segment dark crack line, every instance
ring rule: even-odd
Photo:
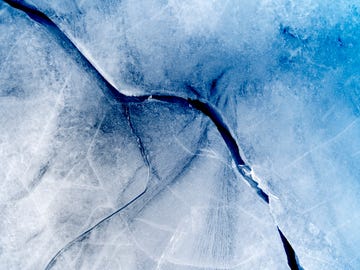
[[[99,226],[103,223],[109,220],[114,216],[120,212],[125,209],[130,205],[132,204],[145,194],[147,190],[147,188],[145,188],[145,190],[129,202],[106,217],[101,220],[90,228],[71,241],[67,244],[54,255],[45,268],[45,270],[49,270],[56,262],[58,257],[62,255],[67,249],[77,242],[80,242],[89,237],[90,232],[94,229]]]
[[[291,245],[277,225],[278,232],[283,243],[283,246],[287,256],[288,266],[289,264],[290,269],[295,270],[305,270],[301,267],[295,252]]]
[[[131,120],[131,116],[129,106],[128,108],[127,103],[124,107],[125,115],[127,119],[131,132],[136,138],[138,146],[139,149],[142,157],[149,170],[149,175],[151,171],[151,169],[150,162],[146,153],[146,151],[143,143],[140,137],[135,131],[134,127]]]
[[[32,190],[37,187],[40,183],[42,179],[48,170],[50,166],[50,160],[49,160],[44,164],[42,164],[40,168],[37,173],[37,174],[30,183],[28,187],[31,191]]]
[[[269,196],[259,187],[259,183],[252,178],[250,173],[251,169],[242,159],[238,145],[228,126],[226,124],[221,115],[214,106],[201,99],[194,99],[173,95],[166,95],[158,94],[150,95],[128,96],[123,94],[104,77],[98,70],[83,54],[80,50],[54,22],[45,14],[38,10],[33,6],[18,0],[2,0],[6,3],[16,9],[24,12],[33,20],[44,26],[47,31],[57,40],[58,44],[74,57],[81,66],[93,74],[97,82],[101,83],[100,87],[105,95],[110,101],[113,99],[121,103],[140,103],[152,99],[165,102],[186,105],[193,107],[209,117],[215,125],[225,142],[235,162],[240,173],[250,185],[257,193],[262,200],[269,204]],[[131,201],[119,209],[103,219],[95,225],[70,242],[55,255],[46,267],[46,269],[50,269],[55,262],[57,257],[75,242],[86,238],[90,231],[119,212],[127,207],[143,195],[147,189],[146,189]],[[297,262],[295,252],[282,232],[278,229],[288,260],[289,267],[294,270],[300,269]],[[211,86],[212,88],[216,87],[216,84]]]

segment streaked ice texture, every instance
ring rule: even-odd
[[[217,0],[59,1],[28,0],[15,2],[28,5],[46,14],[74,44],[104,78],[121,93],[128,96],[149,95],[169,95],[201,101],[217,109],[236,140],[243,158],[251,168],[253,177],[269,198],[269,204],[263,201],[238,171],[230,149],[211,119],[202,112],[185,103],[160,101],[149,98],[141,102],[120,102],[106,92],[107,85],[49,28],[3,1],[0,5],[0,269],[289,269],[287,257],[277,229],[282,231],[296,253],[298,264],[304,269],[360,269],[360,5],[358,1],[307,0],[298,2],[288,0],[248,1]]]

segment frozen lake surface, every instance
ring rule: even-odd
[[[120,269],[205,270],[226,269],[360,269],[360,3],[356,1],[306,0],[298,3],[288,0],[122,0],[76,0],[3,0],[0,4],[0,269]]]

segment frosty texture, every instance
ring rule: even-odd
[[[305,269],[357,269],[360,265],[360,201],[359,197],[360,127],[360,5],[355,1],[230,1],[181,0],[157,1],[30,1],[24,2],[47,15],[59,28],[60,33],[4,3],[0,3],[0,179],[0,269],[196,269],[287,269],[286,255],[277,228],[281,230],[295,251],[299,264]],[[233,136],[247,167],[239,167],[233,149],[212,116],[218,114],[227,132]],[[125,95],[147,97],[137,101],[115,99],[109,88]],[[213,110],[208,113],[193,102],[198,100]],[[176,96],[176,100],[158,100],[161,95]],[[259,190],[268,196],[269,204],[261,198]],[[69,40],[59,37],[62,32]],[[249,182],[246,175],[256,182]]]

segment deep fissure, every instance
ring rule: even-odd
[[[283,243],[283,246],[285,250],[287,257],[289,267],[293,270],[304,270],[300,265],[299,263],[295,252],[291,245],[277,225],[277,228],[280,236]]]
[[[107,98],[113,99],[121,103],[140,103],[151,99],[164,102],[181,104],[191,106],[210,118],[218,130],[225,142],[229,150],[239,172],[262,200],[269,204],[269,195],[260,188],[258,182],[254,180],[250,173],[252,168],[246,164],[240,154],[240,150],[236,141],[229,128],[216,108],[204,100],[187,98],[174,95],[163,95],[159,94],[134,96],[128,96],[118,91],[97,69],[83,54],[67,36],[47,15],[28,4],[15,0],[2,0],[6,3],[16,9],[25,13],[33,20],[44,26],[49,33],[53,35],[60,45],[68,52],[72,52],[82,66],[88,68],[97,81],[101,83],[104,94]],[[138,199],[148,190],[146,188],[142,193],[120,208],[108,216],[104,218],[92,227],[74,239],[56,253],[47,265],[45,269],[50,269],[54,264],[58,256],[65,250],[76,242],[86,238],[89,233],[96,227],[130,205]],[[287,258],[290,269],[295,270],[300,270],[302,269],[298,262],[296,254],[294,250],[289,242],[278,226],[277,227]],[[211,85],[211,90],[216,87],[216,82]],[[147,159],[145,161],[149,166]]]

